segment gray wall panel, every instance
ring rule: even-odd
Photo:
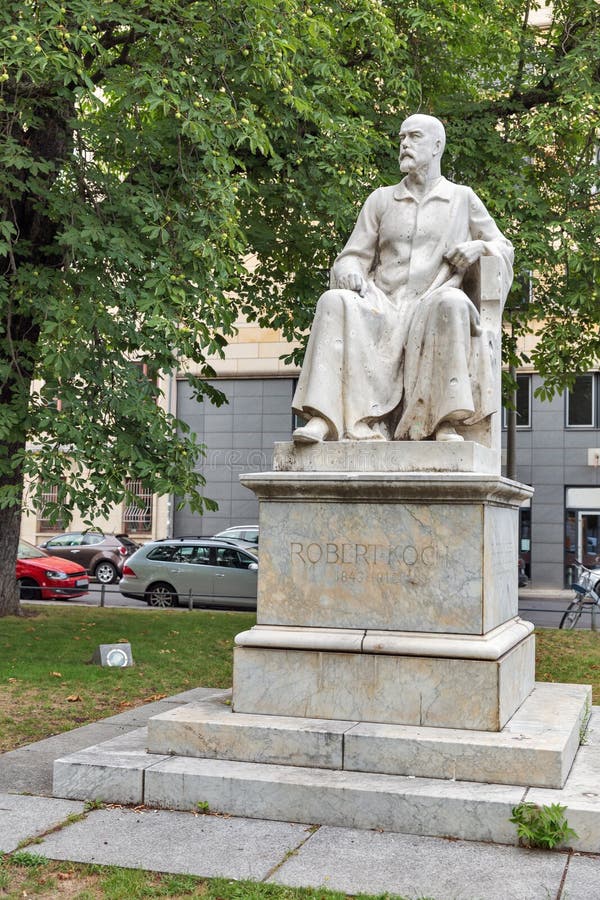
[[[186,382],[178,382],[178,416],[191,425],[199,440],[207,445],[207,455],[200,468],[206,480],[205,495],[219,502],[218,512],[207,512],[202,516],[191,513],[187,507],[174,513],[173,533],[210,535],[231,525],[256,523],[258,519],[258,502],[252,492],[239,484],[239,474],[270,470],[272,463],[273,442],[290,440],[292,427],[291,401],[294,383],[292,378],[219,379],[212,383],[228,397],[228,404],[218,407],[213,406],[207,401],[198,402],[192,398]]]

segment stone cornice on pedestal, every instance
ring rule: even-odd
[[[255,492],[260,500],[304,500],[315,499],[321,502],[331,500],[351,501],[380,500],[391,502],[396,500],[433,503],[462,502],[487,502],[517,506],[532,496],[534,489],[498,475],[463,472],[427,472],[409,471],[365,472],[361,471],[311,472],[272,471],[240,475],[240,482],[246,487]]]
[[[320,628],[256,625],[251,630],[238,634],[235,639],[236,646],[305,650],[417,656],[489,660],[497,660],[534,631],[533,624],[516,617],[482,635],[465,635],[374,630]]]

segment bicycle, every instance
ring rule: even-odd
[[[600,570],[591,570],[578,561],[577,564],[579,571],[577,581],[572,584],[575,595],[561,619],[559,629],[573,629],[579,620],[585,607],[600,606]]]

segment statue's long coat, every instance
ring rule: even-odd
[[[445,261],[445,254],[464,241],[484,240],[486,252],[502,259],[504,300],[512,279],[513,248],[495,224],[479,198],[470,188],[452,183],[441,177],[423,198],[417,200],[406,187],[405,180],[395,186],[379,188],[368,197],[351,236],[332,268],[331,287],[320,299],[292,407],[303,417],[320,416],[329,422],[331,440],[352,437],[355,424],[365,422],[389,438],[419,440],[432,436],[440,422],[447,420],[472,424],[495,412],[495,383],[499,370],[497,338],[479,329],[477,310],[459,287],[461,276]],[[340,278],[351,272],[361,272],[369,284],[364,298],[353,291],[336,288]]]

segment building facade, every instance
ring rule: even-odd
[[[258,503],[252,492],[239,483],[240,474],[271,469],[273,444],[278,441],[289,441],[295,424],[290,406],[299,370],[283,363],[281,357],[291,349],[278,333],[240,320],[236,339],[226,349],[224,358],[209,361],[217,374],[215,382],[229,402],[219,407],[194,398],[184,377],[163,383],[164,401],[188,425],[207,450],[199,468],[206,480],[205,495],[218,502],[219,510],[199,515],[178,507],[177,498],[145,495],[143,484],[138,485],[143,506],[116,508],[108,519],[96,525],[109,532],[125,532],[138,542],[175,535],[212,535],[232,525],[255,524],[258,520]],[[579,377],[573,390],[544,403],[534,395],[542,380],[534,371],[522,370],[518,376],[516,447],[517,479],[535,488],[533,499],[521,511],[520,553],[533,586],[559,588],[570,584],[577,559],[588,565],[600,564],[600,370]],[[22,536],[36,544],[55,533],[40,513],[24,517]],[[507,429],[503,427],[503,462],[506,456]],[[69,531],[83,526],[76,515]]]

